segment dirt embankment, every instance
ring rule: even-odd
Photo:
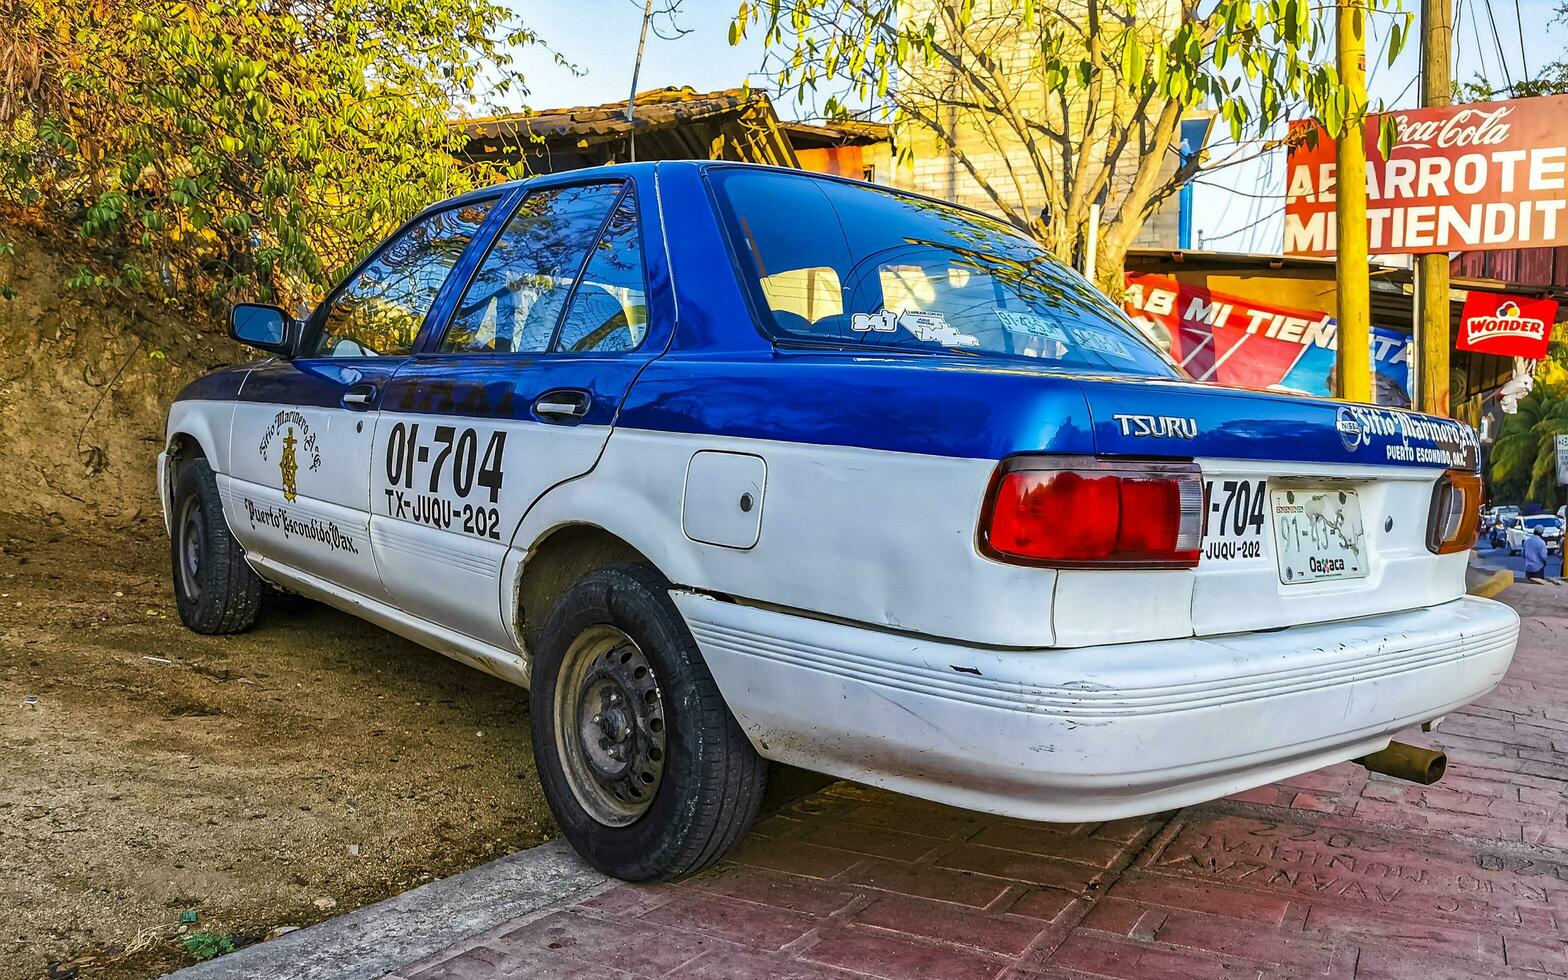
[[[11,300],[0,298],[0,512],[25,515],[51,525],[94,519],[119,527],[157,511],[154,465],[168,403],[185,383],[215,367],[241,358],[240,349],[225,337],[220,323],[192,320],[141,299],[127,298],[103,289],[71,289],[67,284],[79,266],[62,248],[10,227],[0,227],[0,239],[15,244],[15,256],[0,259],[0,279],[16,290]]]
[[[527,734],[526,693],[321,606],[269,611],[251,633],[229,638],[199,637],[181,627],[170,595],[168,554],[153,478],[167,404],[189,379],[242,356],[213,323],[200,327],[143,303],[65,288],[75,263],[37,241],[4,229],[17,254],[0,260],[0,276],[17,288],[14,299],[0,299],[0,978],[149,977],[188,962],[181,928],[254,941],[277,927],[308,924],[555,836],[533,769]]]

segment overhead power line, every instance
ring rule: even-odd
[[[1506,56],[1504,52],[1500,33],[1497,28],[1494,12],[1490,3],[1482,4],[1487,16],[1502,72],[1511,94],[1514,88],[1514,84]]]
[[[1521,64],[1523,72],[1523,78],[1527,81],[1530,77],[1530,72],[1528,66],[1528,59],[1524,36],[1522,21],[1522,13],[1519,0],[1514,0],[1520,50]]]

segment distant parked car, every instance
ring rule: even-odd
[[[1561,552],[1564,530],[1564,520],[1554,515],[1535,515],[1514,518],[1506,531],[1506,542],[1509,555],[1521,554],[1525,538],[1533,535],[1536,528],[1540,528],[1549,552]]]
[[[1515,505],[1504,505],[1496,508],[1493,512],[1493,518],[1490,524],[1485,526],[1490,543],[1493,548],[1501,547],[1506,541],[1506,530],[1510,523],[1520,515],[1520,508]]]

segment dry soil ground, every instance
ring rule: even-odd
[[[181,945],[181,913],[198,913],[196,929],[252,941],[281,926],[306,924],[555,835],[532,768],[525,693],[330,609],[269,610],[252,633],[226,638],[196,636],[180,626],[169,591],[167,547],[160,524],[142,519],[127,527],[83,527],[0,514],[0,979],[65,976],[147,977],[189,960]]]

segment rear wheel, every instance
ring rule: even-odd
[[[677,878],[700,871],[718,859],[742,837],[754,817],[765,784],[766,769],[725,704],[661,576],[645,565],[618,565],[589,572],[569,587],[557,602],[541,632],[530,696],[534,749],[546,798],[569,843],[592,864],[608,874],[630,881]]]
[[[172,576],[176,603],[182,622],[193,631],[205,634],[239,633],[253,626],[261,604],[262,582],[245,561],[242,548],[233,538],[224,519],[215,478],[206,459],[198,458],[185,462],[177,473],[172,501],[171,550]]]

